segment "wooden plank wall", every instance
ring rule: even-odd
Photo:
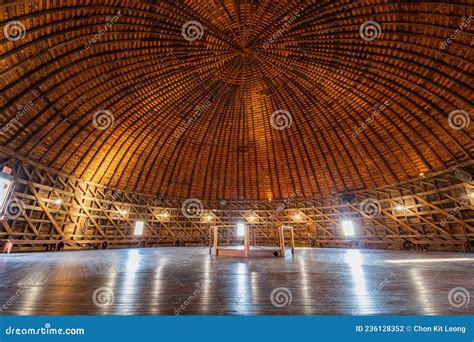
[[[243,221],[254,227],[255,239],[261,245],[277,243],[276,227],[286,225],[294,227],[296,246],[347,247],[402,249],[404,241],[411,241],[421,250],[460,251],[465,241],[474,238],[474,183],[467,172],[469,165],[452,169],[389,187],[353,192],[345,195],[319,196],[304,200],[292,198],[279,201],[239,202],[202,202],[201,216],[186,217],[182,211],[183,200],[160,199],[151,196],[120,191],[56,173],[31,162],[22,161],[10,157],[1,160],[0,166],[7,165],[14,168],[15,188],[9,215],[0,228],[0,239],[10,237],[15,243],[17,251],[45,250],[46,246],[62,240],[66,243],[66,249],[83,249],[98,248],[106,240],[110,248],[122,247],[180,245],[208,245],[208,229],[213,225],[228,226],[231,238],[236,224]],[[350,219],[355,223],[357,238],[349,239],[344,236],[341,226],[341,219]],[[133,225],[136,220],[145,220],[145,232],[142,238],[133,237]],[[61,204],[54,202],[61,197]],[[353,198],[349,202],[347,195]]]

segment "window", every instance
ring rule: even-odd
[[[237,226],[237,236],[241,237],[245,235],[244,234],[245,229],[244,228],[244,224],[242,223],[238,223]]]
[[[350,220],[343,220],[342,223],[342,225],[345,236],[354,236],[354,229],[353,222]]]
[[[9,196],[11,188],[12,182],[12,181],[4,177],[0,177],[0,211],[4,213],[4,209],[6,206],[6,202]]]
[[[134,235],[137,236],[142,236],[143,234],[144,226],[144,222],[142,221],[136,221],[135,224]]]

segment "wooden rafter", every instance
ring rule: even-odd
[[[331,195],[397,183],[401,192],[408,188],[402,183],[415,178],[421,173],[436,173],[473,159],[473,130],[450,128],[448,120],[451,112],[462,109],[469,116],[472,109],[472,89],[470,85],[472,45],[470,32],[461,34],[445,48],[441,45],[473,14],[474,4],[468,1],[406,1],[393,7],[386,0],[338,1],[201,1],[183,0],[178,4],[148,1],[145,6],[139,1],[121,4],[114,0],[91,0],[80,6],[64,0],[57,0],[35,6],[35,2],[17,1],[4,4],[3,24],[12,21],[22,23],[28,28],[20,41],[11,41],[4,37],[1,45],[3,81],[0,91],[2,106],[0,149],[17,158],[34,158],[37,163],[64,174],[113,188],[127,189],[133,192],[177,199],[196,197],[209,201],[239,201],[282,200],[296,194],[305,200],[315,195]],[[202,24],[202,37],[191,43],[183,36],[181,28],[190,21]],[[285,130],[273,129],[270,119],[275,111],[289,112],[292,124]],[[111,112],[113,124],[105,130],[96,129],[91,116],[100,111]],[[361,23],[370,22],[380,25],[380,36],[374,41],[361,38]],[[431,183],[420,180],[408,190],[415,193]],[[44,53],[44,46],[58,53]],[[2,157],[0,164],[9,163],[8,158]],[[53,181],[47,175],[40,183]],[[31,177],[42,178],[33,172]]]

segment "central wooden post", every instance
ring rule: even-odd
[[[218,228],[216,225],[214,228],[214,255],[218,256]]]
[[[251,246],[256,246],[256,240],[255,233],[255,229],[252,228],[251,231]]]
[[[213,238],[213,229],[212,225],[209,229],[208,235],[209,237],[209,254],[212,254]]]
[[[285,246],[284,231],[284,227],[282,226],[280,226],[278,230],[279,235],[280,247],[280,254],[283,258],[285,255]]]
[[[248,225],[245,224],[244,227],[244,243],[245,257],[248,257],[250,253],[250,238],[249,229]]]

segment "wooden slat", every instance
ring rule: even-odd
[[[31,182],[28,182],[28,187],[35,197],[43,211],[46,215],[58,234],[62,237],[64,237],[64,234],[60,227],[43,201],[41,197],[37,191],[36,190],[34,186]]]
[[[410,181],[422,174],[433,174],[472,161],[474,146],[472,128],[469,124],[472,108],[472,35],[467,31],[457,34],[474,12],[474,3],[465,0],[388,2],[383,0],[337,1],[200,1],[184,0],[176,4],[159,1],[121,3],[114,0],[91,0],[84,4],[63,0],[38,2],[3,1],[0,21],[4,24],[15,23],[26,30],[19,41],[2,35],[1,64],[2,132],[0,150],[18,159],[33,159],[37,165],[65,176],[135,193],[179,199],[195,197],[208,201],[247,201],[284,200],[296,196],[302,199],[376,188]],[[180,30],[190,22],[197,23],[202,34],[192,43]],[[281,130],[275,128],[275,112],[292,124]],[[461,129],[453,128],[452,114],[456,111],[465,124]],[[52,182],[55,177],[31,172],[30,177],[43,178],[40,183]],[[101,130],[96,127],[108,120],[110,128]],[[91,119],[101,112],[105,121]],[[363,33],[380,33],[371,39]],[[131,202],[134,195],[121,196]]]

